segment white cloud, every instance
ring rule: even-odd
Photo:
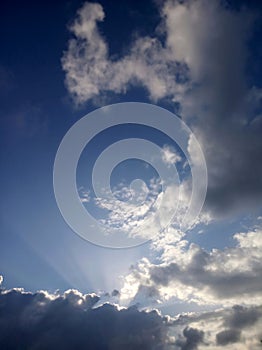
[[[66,83],[70,92],[74,97],[77,103],[82,103],[95,97],[104,91],[111,91],[115,93],[124,93],[131,85],[139,83],[147,88],[151,99],[155,101],[166,96],[171,96],[184,90],[183,85],[175,78],[174,74],[186,74],[185,68],[183,64],[178,64],[174,61],[174,57],[170,57],[169,50],[162,46],[161,41],[156,38],[148,37],[138,38],[131,46],[128,55],[124,56],[117,61],[110,59],[107,44],[99,32],[97,22],[104,20],[104,13],[101,5],[94,3],[85,3],[78,13],[74,23],[70,28],[74,36],[69,42],[68,49],[64,54],[62,61],[62,66],[66,73]]]
[[[162,159],[164,163],[170,166],[170,165],[174,165],[179,162],[181,162],[182,158],[180,156],[175,150],[175,149],[167,145],[164,145],[163,149],[162,147]]]
[[[91,199],[90,192],[91,191],[87,191],[82,187],[81,186],[78,190],[79,196],[82,203],[89,203]]]
[[[129,235],[131,237],[138,235],[145,238],[150,239],[152,238],[152,234],[149,228],[152,227],[153,218],[157,210],[156,203],[159,201],[161,194],[158,193],[158,185],[153,181],[149,189],[145,184],[139,186],[139,190],[133,187],[131,188],[121,184],[121,185],[114,189],[114,196],[107,196],[106,193],[104,198],[97,197],[95,200],[95,204],[100,208],[108,210],[108,215],[100,221],[101,223],[111,231],[118,230]]]
[[[165,246],[166,242],[174,240],[182,225],[186,225],[188,208],[191,198],[191,187],[188,180],[184,179],[179,185],[169,184],[164,181],[159,182],[156,178],[151,180],[148,188],[143,182],[143,186],[136,189],[121,185],[113,190],[114,196],[105,194],[105,197],[95,197],[95,204],[96,206],[107,211],[100,221],[108,233],[120,232],[131,237],[140,237],[148,240],[153,239],[153,244],[161,248]],[[194,219],[194,223],[189,217],[191,228],[201,223],[206,224],[212,219],[207,212],[203,212]],[[179,237],[181,237],[181,233],[178,233]]]
[[[123,289],[123,295],[127,295],[130,299],[132,293],[128,292],[129,285],[132,285],[133,296],[134,298],[140,285],[154,287],[162,299],[162,301],[172,300],[174,298],[187,302],[196,302],[199,304],[216,305],[233,305],[237,303],[251,304],[261,302],[262,276],[262,267],[261,263],[262,259],[262,230],[257,230],[245,233],[238,233],[234,235],[237,245],[232,248],[226,248],[223,250],[213,249],[210,253],[194,244],[189,245],[187,241],[182,239],[182,235],[175,241],[170,243],[164,242],[159,264],[153,264],[144,258],[126,279],[126,283]],[[160,245],[155,245],[158,249]]]

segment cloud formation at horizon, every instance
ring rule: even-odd
[[[167,333],[167,320],[154,311],[149,312],[139,311],[135,308],[120,308],[116,305],[110,304],[105,304],[95,307],[100,298],[94,294],[83,294],[75,290],[69,290],[62,294],[51,294],[45,291],[40,291],[35,293],[25,292],[20,289],[0,290],[0,349],[17,349],[21,347],[28,349],[52,349],[56,348],[71,349],[124,349],[163,349],[168,338]]]
[[[217,350],[222,345],[227,349],[258,349],[261,324],[262,320],[262,306],[252,307],[235,306],[231,308],[208,312],[183,314],[172,317],[163,316],[155,310],[149,311],[140,311],[135,307],[125,308],[109,303],[97,305],[100,298],[95,294],[83,294],[75,290],[69,290],[61,294],[51,294],[46,291],[40,291],[35,293],[25,292],[21,289],[6,290],[0,289],[0,322],[1,326],[0,345],[2,349],[16,349],[22,346],[29,350],[57,348],[70,349],[74,348],[81,349],[103,349],[118,350],[122,349],[161,350],[175,349],[179,350],[202,349],[210,347]]]

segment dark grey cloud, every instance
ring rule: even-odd
[[[120,296],[120,292],[118,290],[114,289],[111,294],[113,297],[119,297]]]
[[[252,306],[248,306],[236,305],[231,308],[226,308],[208,312],[185,314],[178,316],[173,322],[173,327],[182,327],[186,325],[188,329],[193,324],[199,334],[202,330],[205,335],[204,343],[207,347],[213,345],[212,349],[217,349],[216,344],[218,347],[236,343],[241,344],[241,348],[249,350],[259,348],[261,335],[262,313],[262,305]],[[213,344],[214,337],[217,341]]]
[[[98,306],[99,298],[96,294],[88,294],[84,295],[74,289],[61,294],[51,295],[44,291],[32,293],[17,289],[6,291],[3,288],[0,292],[0,349],[9,350],[23,349],[32,350],[66,349],[119,350],[166,350],[170,349],[187,350],[195,350],[201,347],[219,346],[238,342],[244,345],[250,330],[254,331],[250,337],[257,337],[252,344],[258,345],[259,340],[262,312],[262,306],[245,307],[237,305],[230,309],[224,309],[209,312],[181,315],[173,318],[161,316],[157,311],[139,311],[136,307],[122,308],[108,303]],[[253,349],[251,345],[246,347],[247,350]]]
[[[159,350],[168,348],[168,341],[167,332],[168,328],[166,319],[161,317],[156,311],[147,312],[139,311],[134,307],[127,309],[120,309],[116,306],[110,304],[94,307],[100,298],[94,294],[82,295],[78,292],[73,290],[59,296],[49,296],[46,292],[26,293],[20,290],[2,291],[0,295],[0,349],[14,349],[40,350],[49,349],[94,349],[105,350],[109,349],[116,350],[124,349]]]
[[[181,337],[175,341],[175,345],[181,349],[182,350],[194,350],[198,349],[198,345],[204,343],[204,332],[200,330],[194,328],[186,327],[183,331],[183,337]]]
[[[250,210],[254,212],[261,209],[262,185],[262,116],[248,111],[249,106],[237,107],[233,112],[225,111],[222,113],[228,118],[224,120],[220,113],[215,111],[207,116],[203,113],[199,113],[200,117],[195,129],[200,138],[207,163],[209,182],[205,207],[208,211],[209,209],[219,217],[230,215],[238,212],[245,213]],[[259,102],[254,100],[254,106],[258,107],[261,102],[261,97]],[[234,119],[236,114],[238,117],[237,121]],[[240,98],[239,105],[243,103]],[[205,98],[209,98],[207,93]],[[224,100],[220,100],[222,105]]]
[[[254,327],[262,316],[262,309],[260,306],[254,307],[247,307],[239,305],[234,305],[229,313],[225,313],[224,320],[223,324],[226,329],[216,334],[216,341],[218,345],[225,345],[240,342],[241,334],[242,330],[250,327]]]
[[[262,27],[258,25],[262,15],[262,9],[260,5],[254,10],[248,10],[248,6],[240,11],[235,11],[223,5],[221,1],[214,1],[198,0],[196,1],[186,1],[180,8],[181,17],[179,18],[179,7],[169,2],[167,18],[171,18],[167,25],[167,31],[174,48],[174,53],[180,49],[182,57],[187,61],[193,84],[185,93],[180,100],[182,117],[188,122],[195,132],[200,142],[206,158],[207,164],[209,184],[207,193],[206,208],[219,216],[231,215],[236,212],[255,210],[261,205],[262,189],[262,116],[261,112],[262,102],[262,91],[260,86],[256,86],[256,78],[248,75],[248,59],[255,62],[260,59],[250,52],[250,39],[257,40],[257,44],[261,46],[261,38],[258,34]],[[179,35],[185,37],[180,44]],[[197,13],[200,20],[194,19]]]
[[[225,345],[239,342],[241,333],[239,330],[235,329],[229,329],[220,332],[216,335],[216,339],[217,345]]]
[[[262,312],[261,307],[245,307],[240,305],[236,305],[232,307],[232,313],[225,318],[225,323],[224,321],[225,326],[236,329],[243,329],[250,326],[254,325],[262,315]]]

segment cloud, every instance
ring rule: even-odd
[[[240,331],[235,329],[228,329],[230,330],[226,330],[222,331],[216,335],[216,341],[218,345],[225,345],[239,342],[240,338]]]
[[[198,345],[202,343],[203,343],[204,333],[203,331],[200,331],[197,329],[186,327],[183,331],[183,337],[181,337],[175,341],[175,345],[179,347],[182,350],[194,350],[198,349]]]
[[[247,327],[252,326],[256,323],[261,316],[261,308],[253,307],[246,307],[238,305],[236,305],[232,307],[232,313],[225,318],[225,320],[224,325],[231,328],[235,329],[239,329],[241,330]]]
[[[0,275],[0,286],[2,284],[3,280],[3,276]]]
[[[262,163],[258,161],[262,156],[262,124],[261,113],[262,91],[247,75],[248,67],[249,43],[258,15],[246,9],[234,10],[219,1],[198,0],[175,1],[168,0],[159,2],[160,25],[152,36],[138,37],[130,44],[128,52],[116,59],[110,57],[107,42],[99,31],[98,22],[104,19],[105,15],[100,5],[86,3],[79,11],[71,28],[73,36],[62,59],[68,89],[76,102],[81,104],[108,93],[124,94],[129,88],[141,85],[148,91],[149,99],[155,103],[165,99],[179,106],[180,114],[194,132],[204,152],[207,162],[209,182],[205,210],[214,216],[223,217],[241,212],[248,213],[260,209],[262,190]],[[153,303],[178,301],[193,302],[214,307],[231,306],[241,302],[249,307],[235,306],[231,309],[185,318],[186,322],[177,330],[173,344],[177,348],[203,348],[209,344],[213,349],[220,348],[220,342],[227,350],[254,349],[260,347],[258,326],[261,322],[261,308],[253,305],[261,304],[261,276],[261,228],[234,235],[235,246],[230,248],[206,250],[185,240],[185,234],[171,225],[166,231],[152,242],[152,260],[144,258],[131,268],[120,294],[120,300],[143,305]],[[163,213],[171,207],[170,202],[174,197],[174,189],[170,187]],[[179,160],[166,150],[163,158],[168,164]],[[188,185],[185,181],[182,185],[184,199],[188,198]],[[118,215],[131,212],[127,205],[125,209],[119,207]],[[194,151],[188,144],[190,153],[194,159]],[[107,206],[113,203],[99,203]],[[112,221],[119,218],[111,216]],[[199,222],[206,222],[202,217]],[[193,343],[194,334],[197,340]]]
[[[262,319],[262,306],[255,306],[247,307],[236,305],[232,308],[223,308],[215,311],[177,315],[175,317],[163,316],[155,310],[149,311],[139,311],[135,306],[127,308],[107,303],[99,305],[99,296],[95,294],[83,294],[76,290],[69,290],[63,293],[50,294],[46,291],[41,291],[34,293],[26,292],[22,289],[0,290],[0,323],[1,327],[0,340],[0,347],[4,349],[19,349],[22,343],[28,350],[57,348],[70,349],[74,348],[81,349],[105,349],[116,350],[125,349],[166,350],[170,349],[183,350],[192,350],[208,348],[219,349],[222,344],[226,349],[249,350],[258,348],[260,342]],[[112,293],[118,296],[118,293]]]
[[[126,279],[126,283],[121,294],[131,297],[132,293],[137,295],[140,285],[152,287],[159,293],[160,299],[164,302],[173,298],[188,302],[196,302],[199,304],[222,305],[233,305],[239,302],[252,304],[257,302],[261,298],[262,282],[262,268],[261,264],[262,258],[261,252],[262,242],[262,230],[257,230],[244,233],[239,233],[234,235],[236,246],[222,250],[214,249],[210,252],[204,250],[197,245],[193,244],[189,245],[187,241],[183,239],[169,244],[165,241],[159,259],[160,263],[152,263],[145,259],[141,260],[137,266]],[[128,290],[130,283],[132,286],[129,293]]]
[[[118,290],[114,289],[111,294],[113,298],[114,297],[119,297],[120,296],[120,292]]]
[[[178,153],[171,147],[165,144],[162,150],[162,159],[165,164],[169,165],[173,165],[181,161],[182,159]]]
[[[78,190],[79,196],[82,203],[89,203],[91,199],[90,192],[91,191],[87,191],[83,189],[85,188],[81,187]]]
[[[262,155],[262,143],[261,136],[262,126],[260,109],[262,93],[259,87],[247,80],[246,67],[248,55],[248,42],[258,15],[248,10],[233,11],[218,1],[196,0],[178,1],[168,0],[160,3],[160,24],[152,36],[138,37],[130,46],[128,53],[116,60],[110,57],[107,42],[99,31],[98,22],[104,20],[105,16],[102,6],[96,3],[85,3],[79,11],[71,28],[73,35],[62,58],[62,65],[66,75],[66,86],[78,104],[100,97],[109,92],[124,94],[131,86],[141,85],[147,89],[151,101],[156,102],[162,99],[167,99],[180,105],[180,113],[185,121],[192,127],[200,142],[207,160],[209,183],[207,195],[206,208],[219,216],[246,210],[256,209],[262,194],[262,163],[258,161]]]
[[[113,196],[105,194],[105,197],[95,197],[95,205],[99,208],[106,210],[107,215],[101,220],[101,223],[112,232],[121,230],[121,232],[127,234],[132,237],[138,235],[147,239],[151,239],[152,233],[150,229],[156,220],[154,217],[156,214],[159,204],[161,194],[159,194],[159,189],[160,185],[156,182],[152,180],[148,187],[144,184],[141,186],[125,186],[121,184],[114,189]]]
[[[177,339],[180,339],[179,330],[184,327],[189,328],[194,328],[197,334],[203,334],[201,349],[205,347],[215,349],[220,349],[223,345],[223,349],[234,350],[248,350],[259,349],[261,345],[260,341],[261,337],[262,315],[262,306],[258,305],[249,307],[244,307],[236,304],[233,308],[224,308],[209,312],[182,314],[175,318],[172,324],[175,330],[178,334]],[[229,320],[236,319],[240,315],[241,319],[245,319],[245,313],[247,316],[245,324],[230,324]],[[254,317],[251,316],[253,313]]]
[[[116,61],[109,58],[107,43],[98,30],[97,23],[103,20],[105,16],[102,6],[97,3],[90,3],[86,2],[78,12],[74,24],[69,28],[75,37],[69,40],[68,49],[64,54],[62,60],[62,66],[66,74],[66,85],[77,103],[83,103],[105,92],[124,93],[130,86],[139,84],[144,86],[149,92],[151,99],[155,101],[168,95],[172,95],[176,91],[183,90],[182,74],[186,74],[186,67],[181,63],[173,61],[173,57],[169,57],[169,52],[162,45],[160,40],[156,38],[148,37],[139,38],[130,46],[129,53]]]
[[[106,193],[104,197],[97,197],[93,200],[96,206],[106,211],[104,217],[100,221],[107,231],[111,233],[120,232],[131,237],[139,237],[149,240],[153,239],[154,246],[162,247],[166,241],[171,240],[174,242],[176,236],[180,237],[184,235],[180,230],[178,234],[178,229],[183,225],[191,225],[192,228],[201,223],[206,225],[211,219],[208,213],[202,213],[195,218],[193,222],[190,216],[186,216],[191,198],[191,180],[186,177],[178,184],[169,183],[169,179],[160,180],[153,177],[148,183],[148,187],[145,183],[136,187],[132,182],[130,187],[121,184],[113,190],[113,196]]]
[[[206,206],[218,215],[226,215],[237,210],[257,209],[257,204],[262,193],[262,184],[260,180],[262,173],[261,158],[262,154],[261,127],[261,117],[255,110],[261,106],[261,90],[254,86],[249,87],[247,83],[246,66],[248,52],[247,45],[256,17],[253,13],[246,11],[232,11],[224,6],[218,1],[186,1],[182,3],[171,1],[166,1],[163,8],[165,30],[168,46],[178,60],[185,62],[189,70],[191,86],[185,93],[180,95],[181,115],[191,126],[202,146],[207,163],[209,183],[208,188]]]
[[[0,292],[0,323],[1,327],[0,340],[0,348],[5,349],[19,349],[22,343],[24,348],[32,350],[39,349],[53,349],[57,348],[66,349],[110,349],[114,350],[127,349],[168,349],[168,339],[167,333],[168,329],[167,320],[155,311],[147,312],[139,311],[135,308],[120,308],[115,305],[107,304],[95,307],[100,297],[94,294],[83,294],[75,290],[68,291],[63,294],[54,295],[41,291],[33,294],[17,289]]]

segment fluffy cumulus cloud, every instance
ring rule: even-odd
[[[98,28],[98,22],[105,20],[105,14],[101,5],[97,3],[85,3],[79,11],[71,28],[73,36],[62,59],[62,65],[66,75],[66,83],[69,91],[78,104],[100,97],[108,92],[125,93],[130,86],[141,85],[147,89],[151,100],[156,102],[162,99],[168,99],[180,106],[180,112],[185,121],[193,128],[201,144],[207,160],[209,180],[206,206],[218,215],[245,209],[246,204],[256,207],[262,193],[262,163],[258,161],[262,154],[262,142],[260,137],[262,129],[261,115],[258,111],[261,104],[262,92],[255,84],[247,83],[246,68],[248,53],[248,41],[252,34],[252,29],[258,17],[249,10],[234,11],[224,5],[219,1],[197,0],[178,1],[166,0],[159,5],[160,24],[154,35],[136,38],[131,44],[128,52],[117,60],[110,57],[107,43]]]
[[[168,319],[162,316],[156,311],[147,312],[139,311],[135,308],[121,308],[111,304],[105,304],[95,307],[100,298],[94,294],[84,295],[75,290],[68,291],[61,295],[53,295],[43,291],[32,294],[18,289],[0,292],[0,349],[19,349],[24,348],[32,350],[39,349],[110,349],[114,350],[127,349],[168,349],[169,344],[168,329]]]
[[[181,349],[182,350],[194,350],[198,349],[198,345],[201,343],[203,343],[204,332],[197,329],[191,328],[186,327],[183,331],[183,336],[180,336],[174,343],[176,347]]]
[[[2,289],[0,293],[0,343],[1,349],[18,349],[22,347],[30,350],[58,348],[69,349],[109,349],[113,350],[128,349],[166,350],[170,349],[181,350],[192,350],[208,348],[218,349],[222,346],[226,349],[250,350],[259,349],[260,343],[262,319],[262,307],[245,307],[236,305],[232,308],[200,313],[181,314],[173,318],[161,316],[158,311],[140,311],[135,307],[125,308],[107,303],[98,305],[99,297],[95,294],[83,294],[75,290],[70,290],[62,294],[51,294],[45,291],[41,291],[34,293],[25,292],[20,289],[6,290]]]
[[[237,303],[243,303],[254,304],[261,303],[262,277],[262,257],[261,253],[262,249],[262,230],[256,230],[251,232],[235,234],[236,246],[222,250],[214,249],[209,252],[195,244],[190,244],[185,240],[178,236],[176,241],[169,243],[165,240],[160,257],[158,255],[159,264],[152,263],[146,259],[141,260],[126,279],[126,283],[122,291],[123,295],[130,299],[137,300],[142,291],[146,289],[151,290],[151,300],[156,301],[179,300],[187,302],[197,302],[198,304],[219,305],[233,305]],[[144,285],[144,289],[140,288]],[[159,243],[157,247],[159,250]]]
[[[117,93],[124,93],[130,85],[141,84],[147,88],[153,100],[157,100],[171,94],[177,90],[183,89],[183,83],[182,85],[179,78],[185,65],[173,61],[172,57],[169,57],[170,52],[163,47],[160,41],[156,38],[149,37],[138,38],[131,46],[128,54],[117,61],[110,59],[108,49],[108,45],[98,30],[97,23],[104,20],[105,14],[101,5],[97,3],[90,3],[86,2],[78,12],[77,16],[74,23],[70,28],[75,37],[69,41],[68,49],[65,53],[62,59],[62,64],[66,74],[66,83],[69,90],[79,104],[95,97],[105,91],[109,91]],[[178,77],[174,79],[176,72]]]

